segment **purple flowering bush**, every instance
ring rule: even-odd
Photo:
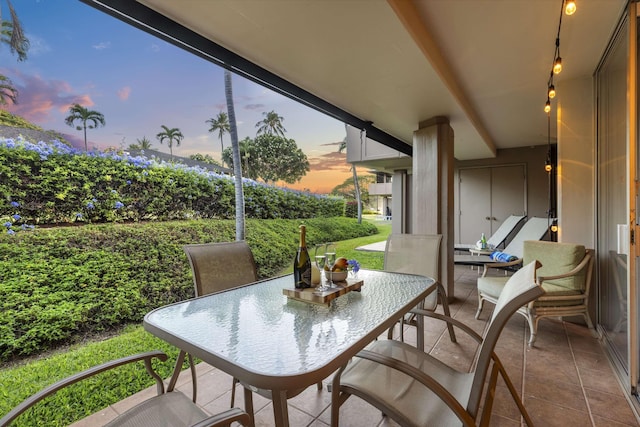
[[[14,222],[10,230],[16,230],[15,225],[24,224],[32,225],[72,223],[92,223],[153,220],[158,221],[207,218],[232,219],[235,215],[235,195],[233,178],[200,168],[162,162],[144,157],[134,157],[123,153],[94,151],[87,153],[58,142],[46,143],[33,143],[20,139],[0,139],[0,193],[4,196],[0,203],[0,218],[5,226],[8,221]],[[247,218],[282,219],[343,216],[344,200],[271,186],[245,178],[243,184],[245,199],[245,214]],[[11,215],[20,215],[20,220],[11,220]]]

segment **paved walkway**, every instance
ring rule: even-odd
[[[356,250],[362,251],[377,252],[384,252],[385,250],[386,240],[383,241],[374,243],[357,247],[356,246]]]

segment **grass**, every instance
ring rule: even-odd
[[[62,351],[58,351],[34,360],[24,361],[11,367],[0,370],[0,416],[5,414],[25,398],[51,383],[103,362],[133,354],[157,349],[165,352],[169,357],[166,362],[158,364],[157,369],[164,378],[170,376],[172,367],[178,352],[176,348],[146,332],[140,325],[132,325],[125,328],[118,336],[71,347]],[[153,380],[147,375],[142,364],[125,366],[97,377],[95,381],[85,381],[70,387],[43,402],[16,420],[15,426],[26,426],[39,425],[45,419],[47,426],[64,426],[83,418],[154,384]],[[368,221],[374,222],[379,230],[379,234],[336,242],[338,256],[359,260],[362,268],[373,269],[382,269],[383,261],[383,253],[356,251],[356,247],[385,240],[391,230],[391,224],[364,218]]]

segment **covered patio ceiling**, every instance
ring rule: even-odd
[[[546,100],[546,86],[552,64],[562,0],[179,0],[139,0],[138,2],[174,22],[223,47],[326,102],[364,121],[372,121],[374,127],[410,146],[419,122],[437,116],[448,117],[455,133],[455,157],[461,160],[493,157],[497,149],[547,144],[547,118],[542,109]],[[562,95],[562,81],[591,77],[622,13],[626,0],[578,0],[576,14],[563,17],[560,49],[564,71],[554,79],[560,100]],[[88,3],[103,4],[126,16],[131,9],[125,0],[83,0]],[[158,28],[157,18],[136,17],[145,27]],[[552,116],[552,136],[556,130],[555,101]],[[180,37],[179,29],[169,37]]]

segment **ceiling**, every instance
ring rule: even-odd
[[[214,0],[138,0],[144,5],[332,104],[409,144],[420,122],[436,116],[448,117],[455,134],[454,156],[460,160],[493,157],[496,149],[547,144],[547,118],[542,109],[546,100],[546,86],[552,64],[562,0]],[[578,0],[576,14],[563,17],[560,39],[560,51],[564,69],[554,80],[559,100],[562,95],[562,82],[569,79],[588,78],[593,74],[626,4],[626,0]],[[555,134],[555,104],[552,119],[552,134]]]

